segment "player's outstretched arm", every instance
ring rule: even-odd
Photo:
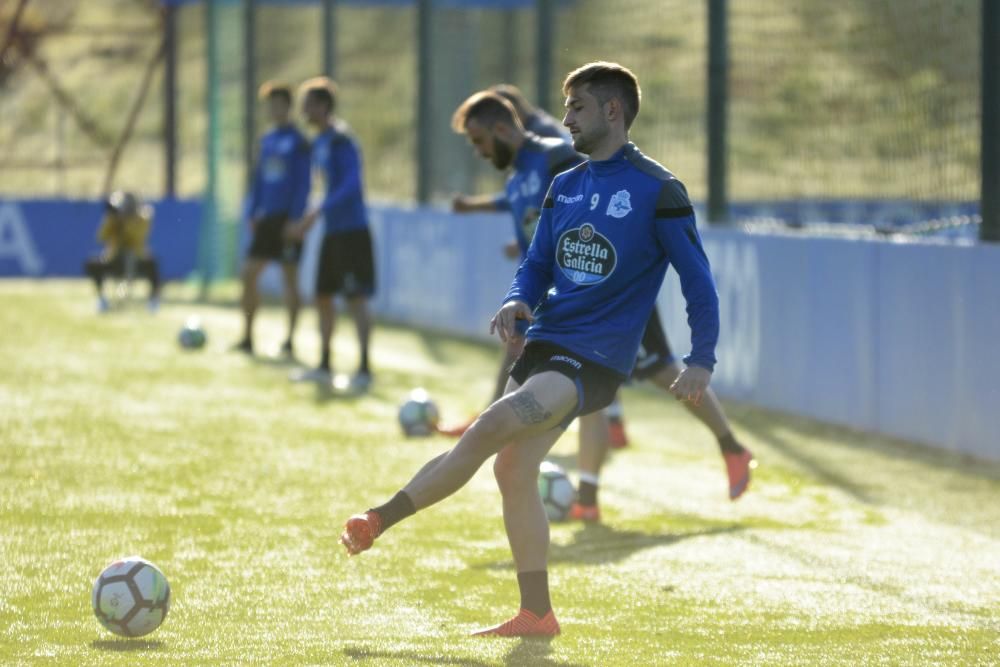
[[[499,203],[502,196],[482,195],[455,195],[452,201],[452,212],[459,213],[494,212],[504,210]]]

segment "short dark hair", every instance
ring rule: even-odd
[[[318,76],[305,81],[300,88],[300,95],[307,97],[311,97],[327,105],[330,113],[333,113],[336,107],[337,85],[332,79],[324,76]]]
[[[508,101],[513,107],[522,123],[526,123],[527,121],[536,111],[535,107],[529,102],[521,90],[516,86],[512,84],[501,83],[489,87],[489,91],[496,93]]]
[[[260,100],[268,100],[274,98],[281,98],[289,105],[291,105],[293,95],[291,86],[286,83],[272,80],[266,82],[261,85],[258,92],[258,96]]]
[[[508,101],[498,94],[487,90],[478,92],[466,99],[456,110],[453,115],[451,125],[454,131],[461,134],[465,133],[467,124],[470,119],[474,119],[491,128],[496,122],[505,122],[523,131],[523,127],[513,106]]]
[[[589,92],[595,96],[602,105],[611,99],[616,97],[623,103],[625,128],[629,129],[639,111],[641,96],[638,80],[634,73],[624,66],[612,62],[599,61],[586,64],[569,73],[563,84],[563,93],[568,96],[571,89],[589,84]]]

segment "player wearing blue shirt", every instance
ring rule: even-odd
[[[567,144],[572,143],[568,132],[559,121],[543,110],[533,106],[516,86],[509,84],[497,84],[490,87],[487,91],[498,95],[509,103],[513,109],[522,129],[538,137],[544,138],[561,139]],[[493,195],[479,196],[459,195],[453,201],[453,211],[460,213],[506,211],[511,210],[511,202],[507,199],[509,188],[503,192]],[[526,247],[521,247],[519,238],[505,249],[510,258],[522,258]]]
[[[472,95],[459,106],[452,117],[452,129],[459,134],[465,134],[478,155],[499,170],[510,170],[503,197],[512,216],[517,259],[523,259],[535,229],[545,195],[554,176],[580,163],[585,158],[577,153],[568,140],[540,137],[526,131],[512,105],[496,92],[484,91]],[[503,395],[511,365],[522,351],[521,341],[510,341],[506,345],[491,403]],[[442,427],[441,432],[450,435],[461,435],[471,423],[448,427]]]
[[[319,131],[313,142],[313,162],[324,178],[326,191],[322,201],[289,230],[291,237],[300,238],[322,217],[325,223],[325,232],[320,253],[316,287],[316,303],[320,318],[321,358],[318,368],[298,375],[294,379],[329,384],[332,379],[331,364],[331,342],[335,323],[334,296],[342,294],[355,322],[360,346],[360,366],[352,382],[354,388],[365,389],[371,381],[369,362],[369,344],[372,321],[368,300],[375,292],[375,269],[371,238],[363,192],[362,165],[360,148],[343,122],[334,118],[336,85],[324,76],[303,83],[304,97],[303,109],[310,125]]]
[[[266,103],[273,126],[261,139],[260,152],[248,198],[247,216],[253,235],[242,273],[243,291],[241,300],[244,317],[244,335],[234,349],[253,353],[253,321],[259,302],[257,283],[260,274],[268,262],[280,262],[283,273],[286,306],[288,310],[288,334],[281,351],[290,357],[293,352],[293,340],[300,303],[297,282],[297,270],[302,244],[285,238],[284,234],[289,223],[301,217],[305,209],[310,187],[310,156],[309,143],[291,121],[292,92],[289,86],[269,81],[261,86],[258,97]]]
[[[560,629],[551,607],[547,576],[548,524],[537,486],[538,467],[568,422],[577,416],[606,407],[635,360],[640,339],[668,263],[678,270],[692,328],[693,351],[671,390],[681,400],[700,402],[711,379],[719,318],[715,288],[683,184],[628,142],[628,130],[639,109],[639,84],[631,71],[612,63],[590,63],[571,73],[564,84],[567,111],[564,121],[573,136],[575,148],[591,160],[555,178],[545,201],[536,233],[504,304],[490,323],[503,341],[522,336],[519,322],[529,322],[526,349],[512,370],[506,396],[489,407],[449,451],[428,462],[401,491],[386,503],[347,519],[341,540],[351,555],[365,551],[388,527],[460,490],[485,461],[495,454],[494,472],[502,495],[504,520],[517,571],[522,607],[514,618],[475,634],[508,636],[557,635]]]

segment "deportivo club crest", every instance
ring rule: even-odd
[[[558,240],[556,258],[558,264],[564,275],[570,280],[580,285],[594,285],[607,279],[614,271],[617,261],[617,253],[609,239],[598,232],[591,223],[585,223],[580,228],[570,229],[563,233]]]
[[[611,197],[605,214],[615,218],[624,218],[632,209],[630,201],[630,193],[626,190],[620,190]]]

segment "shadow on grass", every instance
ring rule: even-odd
[[[274,356],[255,354],[247,358],[259,366],[283,368],[303,367],[304,364],[298,357],[281,354]]]
[[[380,664],[384,660],[404,661],[411,664],[448,665],[463,667],[493,667],[489,664],[478,660],[459,658],[450,658],[431,653],[423,653],[413,650],[405,650],[393,651],[372,649],[362,646],[352,646],[344,649],[344,655],[356,662],[370,662],[374,664]]]
[[[654,534],[633,530],[622,530],[603,524],[588,524],[575,533],[573,541],[567,544],[551,544],[549,554],[549,563],[601,564],[621,561],[641,550],[660,546],[676,544],[687,539],[730,534],[745,530],[744,526],[737,524],[722,526],[713,526],[674,533]],[[511,559],[474,565],[478,569],[510,569],[514,566]]]
[[[843,474],[827,463],[821,462],[790,440],[777,434],[773,428],[769,428],[766,421],[747,420],[741,424],[742,428],[750,433],[800,466],[822,483],[837,488],[851,496],[854,500],[867,505],[879,505],[878,501],[872,497],[869,490]]]
[[[386,660],[402,661],[409,664],[446,665],[460,667],[491,667],[491,663],[471,658],[448,657],[433,653],[424,653],[414,650],[404,650],[394,651],[373,649],[363,646],[352,646],[344,649],[344,655],[356,662],[371,662],[377,665]],[[561,662],[551,658],[551,638],[521,638],[504,657],[503,664],[510,667],[583,667],[576,663]],[[501,640],[470,638],[470,641],[505,641]]]
[[[522,638],[504,658],[504,665],[511,667],[529,666],[550,667],[583,667],[577,663],[560,662],[549,657],[552,651],[551,643],[552,638],[540,638]]]
[[[95,640],[91,643],[91,647],[102,651],[121,652],[159,651],[166,647],[163,641],[155,640],[126,639],[105,640]]]

